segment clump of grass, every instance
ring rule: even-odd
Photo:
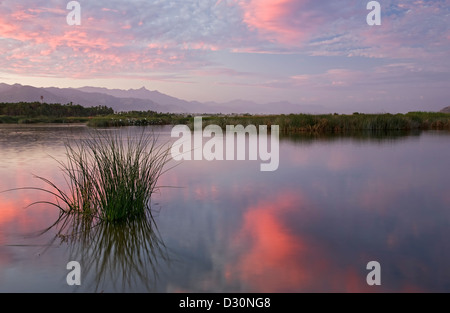
[[[67,214],[81,214],[86,218],[98,219],[111,222],[121,221],[140,216],[150,209],[150,202],[152,194],[158,189],[157,182],[160,176],[165,172],[164,168],[168,161],[169,149],[161,145],[157,146],[157,138],[151,134],[142,133],[141,136],[124,138],[119,134],[111,132],[94,132],[88,139],[66,144],[67,163],[60,162],[69,190],[65,191],[47,179],[40,177],[36,177],[48,184],[50,189],[39,189],[52,194],[56,197],[56,202],[52,203]]]

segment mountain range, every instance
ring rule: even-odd
[[[180,113],[226,113],[277,114],[302,113],[326,113],[326,108],[319,106],[312,106],[295,104],[285,101],[261,104],[250,101],[242,100],[236,100],[224,103],[209,102],[187,101],[161,93],[158,91],[152,91],[145,88],[124,90],[95,87],[69,88],[58,88],[54,87],[42,88],[17,84],[11,85],[0,83],[0,102],[16,103],[17,102],[32,102],[41,101],[42,96],[44,102],[65,104],[69,103],[78,104],[86,107],[99,106],[109,106],[117,112],[130,111],[145,111],[150,110],[159,112]]]

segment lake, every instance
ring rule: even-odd
[[[54,206],[43,204],[29,205],[37,201],[53,201],[52,196],[37,190],[18,190],[0,193],[0,292],[450,292],[450,133],[445,131],[418,132],[360,133],[349,135],[299,135],[280,138],[278,170],[271,172],[260,172],[260,161],[172,161],[168,166],[177,165],[162,176],[158,184],[162,187],[152,200],[153,219],[121,227],[102,225],[70,238],[58,234],[59,224],[51,227],[59,218],[59,210]],[[16,188],[46,186],[32,174],[47,178],[64,187],[65,181],[57,161],[65,161],[65,141],[84,138],[91,129],[81,125],[0,125],[0,191]],[[70,271],[65,267],[71,260],[81,264],[81,286],[68,286],[66,279]],[[381,286],[368,286],[366,279],[371,270],[366,268],[370,261],[378,261],[381,267]],[[144,129],[158,134],[161,143],[175,140],[170,137],[171,126]],[[141,127],[103,130],[134,134],[141,132]]]

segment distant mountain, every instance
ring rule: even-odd
[[[131,98],[145,100],[150,100],[154,102],[165,106],[169,106],[177,109],[181,112],[193,112],[197,109],[203,109],[196,103],[183,100],[161,93],[157,91],[151,91],[143,87],[139,89],[131,89],[127,90],[115,89],[111,89],[95,87],[84,87],[80,88],[77,88],[77,90],[85,92],[94,93],[100,93],[109,95],[114,97],[121,98]]]
[[[447,107],[441,110],[440,112],[445,113],[450,113],[450,106],[448,107]]]
[[[280,102],[261,104],[254,102],[239,99],[224,103],[189,101],[183,100],[155,91],[151,91],[145,88],[124,90],[92,87],[83,87],[76,89],[85,92],[102,93],[121,98],[125,98],[150,99],[154,102],[166,106],[178,107],[182,110],[179,112],[202,113],[231,113],[274,114],[307,113],[321,113],[325,112],[325,108],[318,106],[301,106],[287,102]]]
[[[111,107],[115,111],[130,111],[134,110],[139,111],[147,111],[149,110],[161,112],[174,112],[178,110],[178,108],[173,108],[170,106],[162,106],[153,101],[133,98],[119,98],[102,93],[88,92],[84,92],[76,89],[68,88],[56,88],[53,87],[45,89],[53,94],[70,100],[71,102],[85,106],[98,106],[98,105]]]
[[[2,83],[0,83],[0,92],[6,91],[7,90],[11,88],[13,86]]]
[[[104,93],[119,98],[127,98],[150,99],[156,103],[166,106],[167,105],[183,109],[179,112],[202,113],[238,113],[267,114],[279,114],[302,113],[326,113],[326,109],[321,106],[307,106],[294,104],[286,101],[282,102],[276,102],[261,104],[254,102],[240,99],[231,101],[225,103],[209,102],[188,101],[180,99],[155,91],[151,91],[145,88],[124,90],[92,87],[83,87],[77,89],[86,92]]]
[[[31,102],[40,101],[42,95],[47,103],[69,103],[66,98],[53,94],[44,89],[28,86],[24,86],[17,84],[8,87],[4,86],[0,88],[0,102],[8,102],[12,103],[19,102]]]
[[[278,102],[262,104],[244,100],[236,100],[224,103],[208,102],[188,101],[180,99],[155,91],[151,91],[145,88],[124,90],[93,87],[71,88],[38,88],[30,86],[24,86],[19,84],[9,85],[0,83],[0,102],[32,102],[39,101],[43,97],[44,102],[66,104],[68,103],[79,104],[86,107],[99,106],[108,106],[118,112],[123,111],[145,111],[150,110],[159,112],[182,113],[230,113],[271,114],[310,113],[326,113],[326,108],[319,106],[304,106],[295,104],[288,102]]]
[[[174,112],[180,110],[177,108],[173,108],[169,106],[164,107],[150,100],[146,100],[130,98],[118,98],[101,93],[89,93],[70,88],[39,88],[17,84],[10,86],[11,85],[0,84],[0,102],[8,102],[12,103],[19,102],[31,102],[40,101],[42,96],[44,102],[51,103],[57,103],[66,104],[68,103],[79,104],[86,107],[101,106],[106,106],[110,107],[116,111],[129,111],[133,110],[144,111],[151,110],[161,112]]]

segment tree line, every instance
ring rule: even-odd
[[[71,103],[63,105],[61,104],[52,104],[36,102],[29,103],[27,102],[21,102],[19,103],[0,103],[0,115],[9,116],[39,117],[41,116],[52,117],[85,117],[106,115],[110,114],[114,114],[114,110],[106,106],[86,107],[79,105],[74,105]]]

